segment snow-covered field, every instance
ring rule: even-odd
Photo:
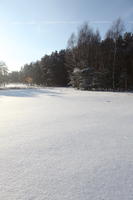
[[[17,88],[25,88],[29,87],[25,84],[17,83],[19,84],[15,83],[10,83],[12,84],[5,84],[3,88],[3,85],[0,85],[0,89],[4,89]]]
[[[20,89],[33,88],[35,88],[35,86],[31,86],[27,84],[17,83],[9,83],[11,84],[6,84],[3,86],[4,85],[0,85],[0,89],[16,89],[14,88],[18,89],[16,88]]]
[[[133,93],[91,92],[83,91],[77,91],[73,89],[53,88],[45,89],[31,89],[9,90],[0,90],[0,200],[133,200]]]

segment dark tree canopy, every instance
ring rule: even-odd
[[[8,74],[8,81],[13,82],[18,82],[48,86],[72,86],[81,89],[94,89],[129,90],[133,90],[133,33],[124,31],[124,24],[120,18],[113,23],[107,32],[105,37],[106,38],[102,39],[98,30],[94,31],[87,23],[84,23],[78,30],[77,34],[73,33],[69,38],[67,48],[58,52],[56,51],[51,53],[51,55],[44,55],[39,61],[33,62],[24,65],[19,72],[12,72]],[[7,81],[7,68],[2,64],[0,67],[0,83]]]

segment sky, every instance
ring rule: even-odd
[[[24,64],[41,59],[45,54],[49,54],[53,51],[62,49],[66,48],[68,40],[72,32],[76,32],[78,27],[84,22],[88,22],[94,29],[98,28],[102,36],[103,37],[107,30],[111,25],[111,23],[119,17],[121,17],[125,22],[126,26],[129,31],[133,31],[133,0],[0,0],[0,60],[5,62],[8,67],[10,71],[19,70]]]

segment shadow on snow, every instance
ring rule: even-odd
[[[55,91],[52,89],[29,89],[25,88],[27,89],[10,89],[0,90],[0,98],[1,96],[16,97],[34,97],[39,95],[44,94],[47,96],[61,97],[61,92]]]

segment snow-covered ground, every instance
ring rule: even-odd
[[[35,85],[33,86],[27,84],[17,83],[9,83],[11,84],[6,84],[3,86],[4,85],[0,85],[0,89],[18,89],[16,88],[20,89],[33,88],[35,88]],[[38,88],[37,85],[36,88]]]
[[[0,89],[4,89],[17,88],[28,88],[28,85],[19,83],[12,83],[10,84],[6,84],[3,86],[4,85],[0,85]]]
[[[133,93],[91,92],[83,91],[77,91],[73,89],[53,88],[47,88],[45,89],[31,89],[9,90],[0,90],[0,200],[133,200]]]

